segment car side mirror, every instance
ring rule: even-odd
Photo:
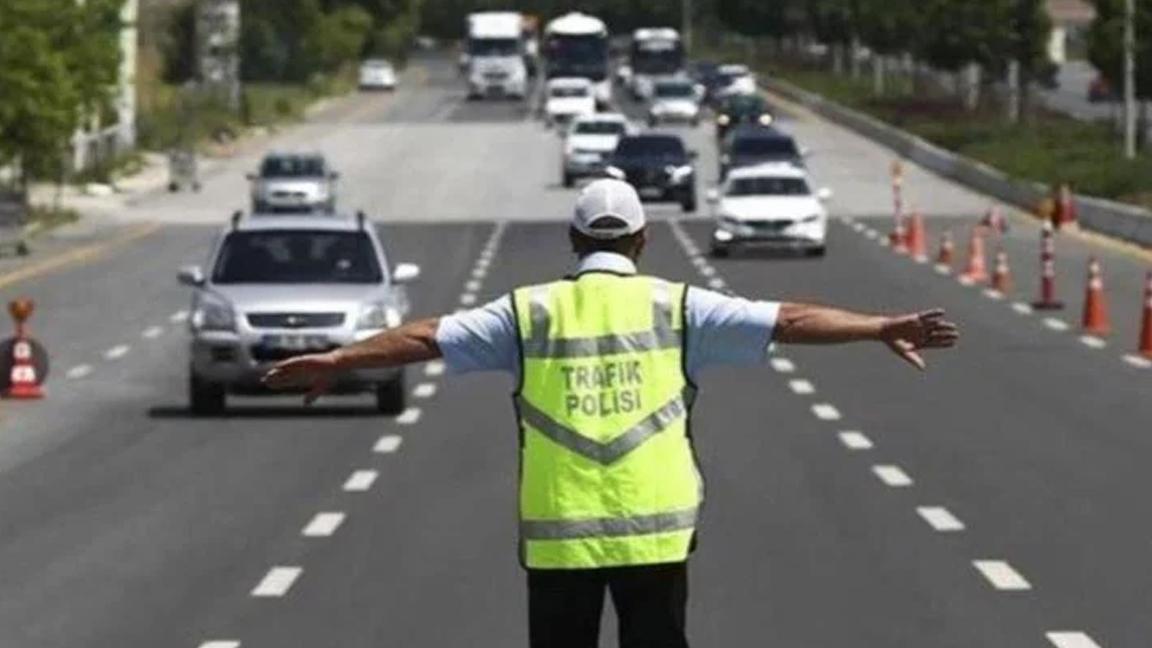
[[[718,203],[720,200],[720,191],[716,188],[709,188],[706,193],[706,198],[707,202],[714,204]]]
[[[392,281],[397,284],[404,284],[414,282],[421,274],[421,270],[420,266],[412,263],[400,263],[394,269],[392,275]]]
[[[179,268],[178,277],[179,282],[183,285],[191,287],[199,287],[205,284],[205,277],[200,266],[194,265],[190,265]]]
[[[818,190],[817,195],[818,200],[823,202],[831,199],[833,195],[833,191],[829,188],[825,187]]]

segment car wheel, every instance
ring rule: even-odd
[[[686,213],[695,212],[697,208],[697,203],[695,193],[694,191],[687,194],[681,201],[682,211]]]
[[[730,248],[726,246],[713,245],[711,249],[711,253],[713,257],[720,258],[728,258],[731,253]]]
[[[570,188],[574,185],[575,181],[573,175],[564,171],[562,178],[562,183],[565,188]]]
[[[826,254],[826,246],[820,244],[820,246],[809,248],[805,251],[806,256],[813,258],[823,258]]]
[[[647,120],[647,124],[649,128],[654,128],[657,126],[658,122],[656,118],[650,116]]]
[[[384,415],[395,416],[403,412],[406,407],[406,386],[405,373],[401,372],[397,377],[390,381],[377,384],[375,390],[376,405],[377,411]]]
[[[193,415],[200,416],[207,416],[223,414],[226,409],[226,390],[223,384],[206,381],[190,371],[189,378],[189,408]]]

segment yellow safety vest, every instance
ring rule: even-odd
[[[704,493],[687,429],[693,389],[683,369],[685,286],[652,278],[591,272],[569,280],[519,289],[513,295],[521,344],[522,372],[516,402],[521,432],[520,535],[522,560],[527,568],[574,569],[669,563],[687,559]]]

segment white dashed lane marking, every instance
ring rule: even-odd
[[[770,361],[772,368],[779,373],[791,373],[796,370],[796,366],[789,358],[772,358]]]
[[[252,597],[282,597],[289,591],[302,572],[302,568],[293,566],[278,566],[272,568],[250,593]]]
[[[198,648],[240,648],[241,642],[237,640],[213,640],[202,643]]]
[[[443,375],[445,371],[445,365],[443,361],[431,361],[426,364],[424,368],[424,373],[428,376],[432,376],[434,377]]]
[[[385,435],[378,440],[374,446],[373,451],[382,454],[388,454],[396,452],[402,444],[402,437],[395,435]]]
[[[481,267],[477,266],[473,271],[471,276],[475,280],[482,280],[486,277],[487,273],[486,267]]]
[[[840,412],[833,405],[825,403],[812,405],[812,411],[815,416],[822,420],[839,420],[841,416]]]
[[[1048,328],[1055,331],[1066,331],[1069,329],[1069,325],[1062,320],[1050,317],[1043,320],[1044,325]]]
[[[717,278],[712,278],[708,283],[710,289],[717,290],[722,290],[726,287],[726,283],[723,279]]]
[[[364,492],[370,489],[378,477],[378,472],[373,470],[359,470],[352,473],[343,485],[343,490],[349,492]]]
[[[104,353],[104,357],[108,360],[116,360],[122,358],[130,351],[130,347],[127,345],[119,345],[109,349]]]
[[[433,383],[420,383],[414,388],[412,393],[414,397],[422,399],[430,398],[436,394],[437,390],[437,386]]]
[[[877,465],[872,468],[873,473],[886,485],[894,488],[907,487],[913,484],[913,479],[898,466],[894,465]]]
[[[802,395],[810,395],[815,393],[815,387],[810,381],[802,379],[797,379],[789,382],[789,387],[795,394]]]
[[[302,535],[306,537],[328,537],[332,536],[345,520],[346,514],[342,512],[322,512],[315,515],[302,531]]]
[[[998,560],[977,560],[972,563],[995,589],[1003,591],[1025,591],[1031,589],[1031,584],[1007,562]]]
[[[1080,336],[1080,341],[1086,346],[1093,349],[1102,349],[1107,347],[1107,342],[1100,338],[1089,335]]]
[[[67,379],[81,379],[91,374],[93,369],[90,365],[78,365],[68,370],[65,375]]]
[[[157,338],[163,334],[164,330],[161,326],[153,326],[143,331],[142,336],[147,339],[153,339]]]
[[[1022,315],[1030,315],[1035,311],[1031,305],[1021,302],[1014,302],[1012,305],[1012,309],[1016,312]]]
[[[419,408],[413,407],[409,407],[395,419],[395,423],[402,425],[412,425],[419,421],[423,411]]]
[[[476,295],[472,293],[466,293],[460,296],[460,303],[465,306],[470,306],[476,303],[477,299]]]
[[[1079,631],[1054,631],[1046,633],[1046,638],[1057,648],[1101,648],[1099,644],[1092,639],[1089,635]]]
[[[839,433],[839,437],[844,446],[849,449],[857,451],[864,450],[868,450],[874,447],[872,441],[865,435],[858,431],[844,431]]]
[[[173,323],[180,323],[185,321],[188,319],[189,315],[188,311],[182,310],[171,315],[170,320]]]
[[[1133,354],[1124,355],[1124,361],[1131,366],[1142,369],[1152,368],[1152,359],[1146,358],[1142,356]]]
[[[994,289],[989,288],[983,291],[983,295],[988,298],[997,301],[1004,299],[1004,294]]]
[[[705,265],[699,268],[700,274],[707,278],[710,278],[716,275],[716,269],[709,265]]]
[[[947,509],[943,507],[918,507],[917,512],[933,529],[939,532],[957,532],[965,529],[965,525]]]

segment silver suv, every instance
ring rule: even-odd
[[[307,353],[327,351],[371,336],[382,330],[399,326],[410,310],[406,284],[418,278],[421,268],[410,263],[390,267],[375,228],[360,214],[355,217],[316,215],[242,217],[239,213],[219,237],[210,255],[207,274],[198,266],[185,267],[179,272],[180,283],[194,288],[189,323],[190,341],[189,405],[194,414],[219,414],[225,410],[227,393],[256,394],[268,393],[259,382],[263,373],[276,361]],[[336,393],[373,392],[379,412],[396,415],[406,407],[403,369],[350,371],[333,386]]]
[[[264,158],[257,173],[246,175],[252,186],[252,210],[257,213],[306,213],[316,211],[332,212],[335,208],[336,194],[336,182],[340,175],[331,170],[325,158],[319,154],[299,154],[271,153]]]

